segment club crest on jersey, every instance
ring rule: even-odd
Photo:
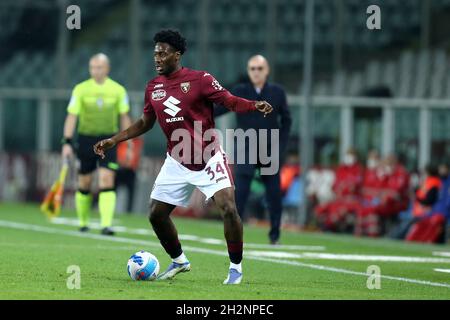
[[[166,91],[162,89],[158,89],[160,90],[156,90],[152,92],[152,100],[158,101],[164,99],[166,96]]]
[[[187,93],[190,89],[190,82],[184,82],[180,84],[180,87],[183,93]]]

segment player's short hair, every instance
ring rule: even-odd
[[[154,38],[153,39],[155,44],[158,42],[166,43],[172,46],[175,50],[180,52],[182,55],[186,51],[187,43],[185,38],[178,31],[169,29],[165,29],[167,30],[161,30],[155,34]]]

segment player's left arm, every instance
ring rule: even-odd
[[[225,106],[229,110],[239,113],[251,112],[256,110],[261,112],[265,115],[269,114],[273,109],[269,103],[265,101],[252,101],[232,95],[229,91],[223,88],[220,84],[214,77],[207,73],[205,73],[201,79],[201,89],[203,94],[210,102]]]

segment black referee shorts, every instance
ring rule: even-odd
[[[111,137],[111,135],[105,136],[96,136],[78,135],[77,156],[80,162],[80,166],[78,170],[79,174],[88,174],[92,172],[97,169],[97,166],[106,168],[115,171],[119,168],[117,161],[117,152],[116,147],[112,148],[105,152],[105,158],[103,159],[99,156],[94,153],[93,148],[94,144],[101,140],[106,139]]]

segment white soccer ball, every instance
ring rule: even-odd
[[[158,259],[150,253],[142,250],[142,251],[137,252],[130,257],[127,264],[127,271],[129,275],[132,280],[154,280],[157,276],[159,272],[160,267]]]

